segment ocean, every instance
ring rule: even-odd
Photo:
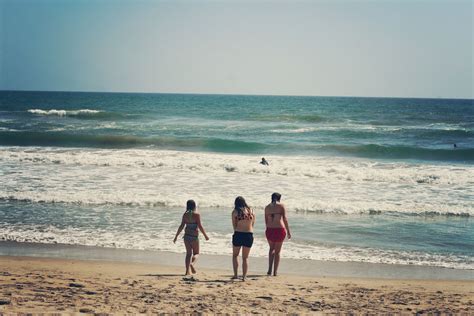
[[[284,245],[283,256],[287,258],[332,261],[364,262],[474,269],[474,100],[327,97],[55,92],[24,92],[0,91],[0,240],[46,244],[63,244],[159,251],[184,252],[183,244],[172,244],[187,199],[195,199],[202,214],[203,223],[211,239],[202,243],[202,254],[230,255],[232,229],[230,215],[235,197],[242,194],[257,214],[256,240],[250,256],[266,257],[263,210],[273,192],[280,192],[288,210],[293,239]],[[263,156],[270,166],[258,164]]]

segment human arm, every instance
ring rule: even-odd
[[[291,239],[291,234],[288,222],[286,212],[287,214],[285,206],[282,204],[281,203],[282,211],[282,217],[285,227],[285,228],[287,232],[288,239]]]
[[[184,215],[183,215],[181,223],[179,227],[178,228],[177,232],[173,241],[175,244],[179,235],[183,229],[185,225],[184,220]]]
[[[197,216],[196,221],[198,225],[199,230],[201,231],[204,236],[206,240],[209,240],[209,238],[206,233],[201,223],[200,214],[196,214]]]
[[[234,231],[236,230],[237,226],[237,224],[236,211],[234,210],[231,215],[231,218]]]
[[[268,226],[268,216],[269,214],[268,207],[269,206],[265,207],[264,213],[265,225]]]
[[[251,211],[253,215],[252,218],[252,227],[254,227],[256,220],[256,216],[254,212],[253,211],[252,209]]]

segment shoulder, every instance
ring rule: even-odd
[[[279,204],[279,208],[280,212],[285,212],[286,210],[285,205],[283,204]]]

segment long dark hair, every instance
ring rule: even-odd
[[[195,211],[196,207],[196,204],[194,200],[188,200],[186,204],[186,211]]]
[[[246,209],[250,209],[245,200],[242,196],[237,196],[234,203],[234,209],[237,210],[238,214],[241,215],[245,210]]]

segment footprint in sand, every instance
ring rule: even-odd
[[[257,296],[256,298],[262,299],[270,301],[274,300],[273,299],[273,298],[269,296]]]
[[[69,283],[69,287],[80,288],[84,288],[85,286],[81,284],[77,283]]]
[[[94,310],[93,310],[89,308],[83,308],[79,309],[80,314],[81,313],[94,314]]]
[[[0,299],[0,305],[7,305],[11,304],[11,301],[6,299]]]

